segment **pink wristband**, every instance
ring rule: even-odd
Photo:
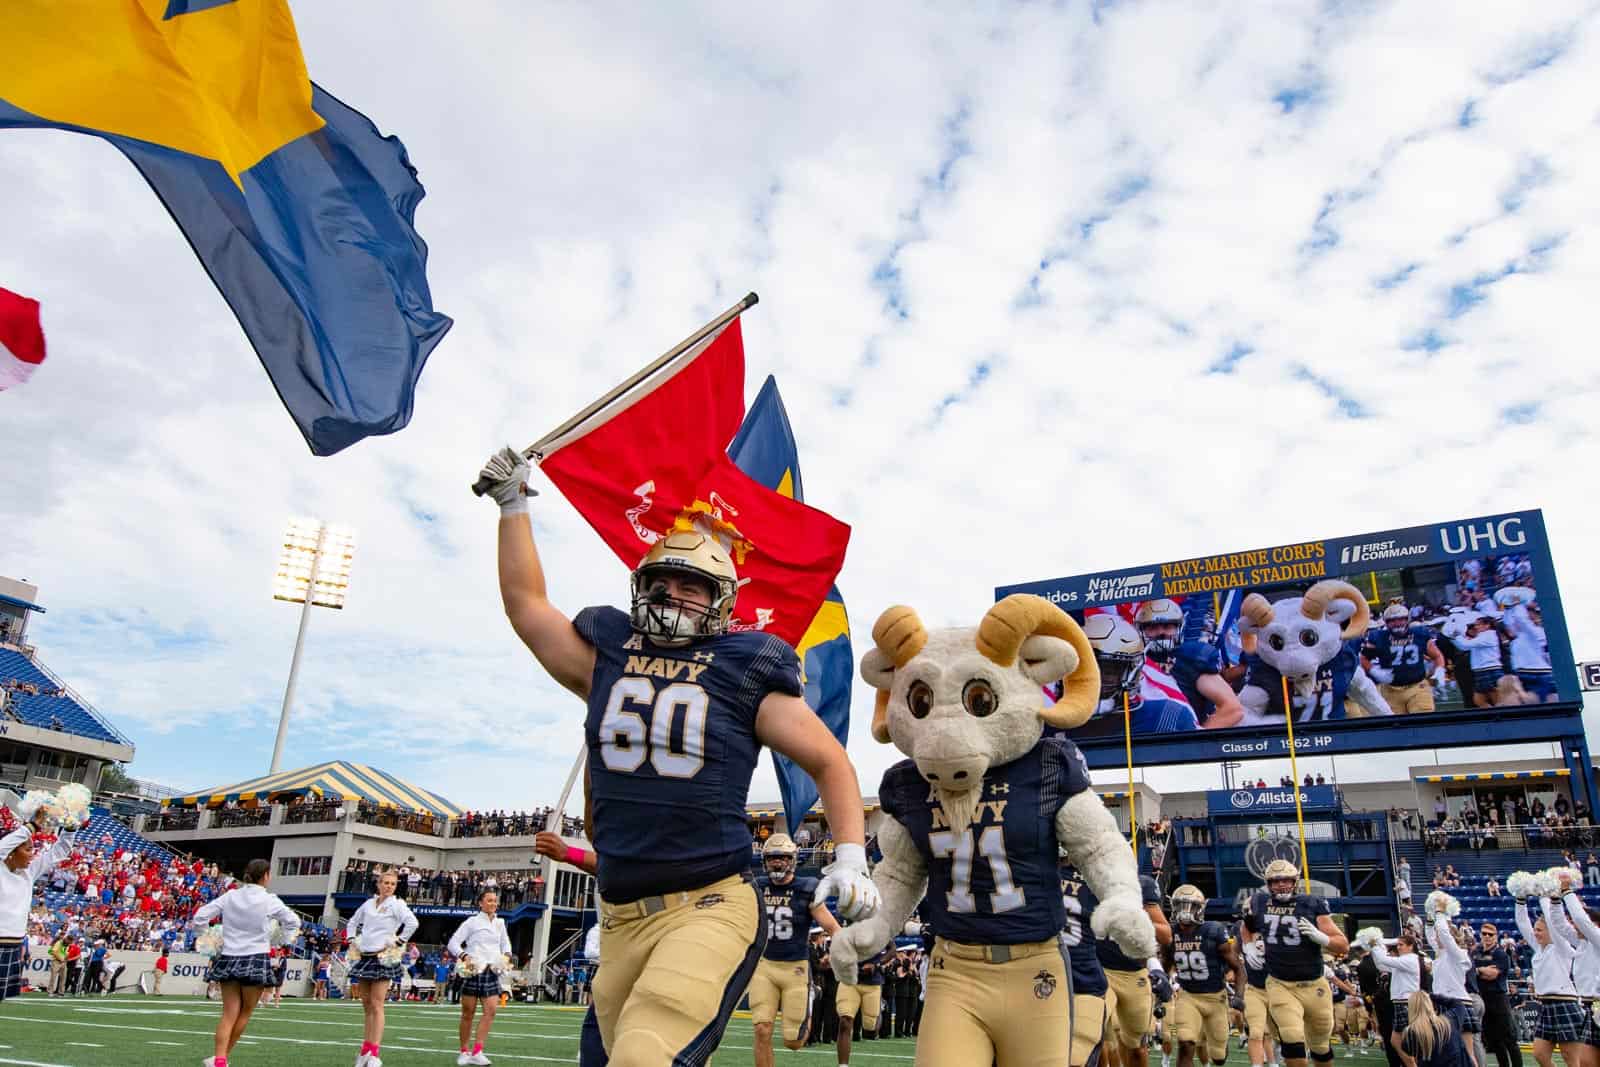
[[[571,865],[581,868],[586,860],[588,854],[586,850],[573,846],[568,846],[566,854],[566,862]]]

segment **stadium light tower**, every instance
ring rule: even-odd
[[[274,746],[269,774],[279,771],[308,622],[313,605],[342,610],[346,601],[355,543],[354,531],[348,528],[328,525],[317,519],[292,518],[287,523],[279,552],[273,590],[273,599],[302,604],[302,610]]]

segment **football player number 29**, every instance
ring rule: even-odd
[[[1178,978],[1182,980],[1202,981],[1209,978],[1209,966],[1204,952],[1199,950],[1185,952],[1179,951],[1174,953],[1174,963]]]
[[[976,912],[976,899],[971,886],[972,867],[974,858],[974,838],[970,828],[958,834],[953,831],[940,831],[929,834],[929,845],[935,857],[952,857],[951,888],[947,895],[947,908],[954,913]],[[1025,894],[1015,886],[1006,853],[1002,826],[990,826],[977,837],[976,854],[989,863],[995,892],[989,896],[989,912],[993,914],[1005,913],[1024,906]]]
[[[651,679],[640,677],[623,677],[613,685],[600,726],[601,755],[607,769],[627,774],[638,770],[648,757],[656,772],[664,777],[691,778],[702,768],[709,697],[700,685],[679,682],[656,691]],[[652,708],[648,728],[638,708]],[[673,733],[680,735],[676,749],[673,744]]]

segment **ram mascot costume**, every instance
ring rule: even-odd
[[[871,732],[879,742],[891,742],[909,758],[887,770],[879,791],[878,844],[883,856],[873,875],[883,899],[876,916],[841,930],[832,940],[831,963],[842,984],[855,984],[857,964],[882,950],[926,896],[925,918],[937,937],[930,960],[916,1067],[1013,1067],[1069,1063],[1073,1030],[1072,993],[1059,937],[1066,920],[1058,868],[1063,850],[1101,902],[1090,917],[1092,930],[1141,960],[1156,952],[1155,932],[1143,906],[1136,862],[1127,842],[1090,784],[1085,760],[1071,741],[1044,733],[1074,728],[1092,715],[1099,693],[1099,668],[1083,631],[1061,609],[1037,596],[1013,595],[992,606],[978,627],[928,631],[909,607],[889,608],[873,627],[875,647],[861,661],[862,676],[879,691]],[[1046,707],[1041,687],[1065,679],[1062,698]]]
[[[1318,582],[1301,595],[1271,602],[1259,593],[1250,593],[1241,604],[1239,624],[1247,655],[1253,654],[1239,698],[1245,709],[1243,725],[1260,725],[1278,722],[1283,718],[1283,679],[1287,680],[1296,722],[1316,722],[1345,717],[1347,697],[1366,715],[1385,716],[1393,712],[1362,667],[1358,648],[1365,637],[1371,617],[1367,601],[1355,587],[1346,582],[1332,579]]]

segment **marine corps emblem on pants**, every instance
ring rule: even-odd
[[[1047,1000],[1053,995],[1057,982],[1056,978],[1047,970],[1042,970],[1035,976],[1033,989],[1036,999]]]

